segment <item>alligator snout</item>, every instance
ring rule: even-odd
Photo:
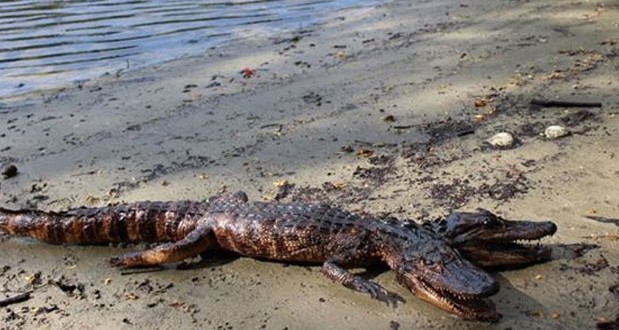
[[[492,279],[492,281],[488,283],[486,283],[486,285],[481,288],[481,292],[480,295],[487,296],[491,296],[497,293],[499,293],[498,292],[500,288],[499,284],[496,280]]]

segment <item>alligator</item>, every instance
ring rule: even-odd
[[[501,317],[489,297],[499,291],[498,283],[482,268],[509,265],[524,265],[550,259],[550,249],[517,244],[515,240],[536,240],[555,233],[556,227],[553,222],[508,221],[484,210],[472,213],[455,213],[444,219],[420,225],[410,220],[399,223],[353,213],[322,203],[299,203],[249,202],[244,191],[232,194],[212,197],[206,201],[138,202],[95,208],[79,208],[61,212],[50,212],[31,209],[15,210],[0,208],[0,231],[15,236],[28,236],[53,244],[96,244],[130,242],[161,242],[157,247],[110,258],[111,265],[117,267],[141,267],[181,261],[209,250],[222,249],[244,256],[275,261],[322,264],[321,272],[332,280],[354,290],[368,294],[373,298],[390,302],[395,296],[377,283],[350,272],[348,268],[369,267],[377,263],[384,263],[395,272],[397,281],[418,297],[446,311],[468,320],[494,322]]]
[[[553,222],[515,221],[502,218],[485,209],[478,209],[478,212],[459,212],[450,214],[446,219],[439,219],[422,223],[423,227],[432,231],[443,237],[449,246],[456,249],[468,260],[485,269],[509,269],[518,268],[550,260],[552,251],[549,247],[538,244],[530,245],[523,242],[537,240],[555,233],[557,228]],[[404,226],[411,221],[404,221]]]

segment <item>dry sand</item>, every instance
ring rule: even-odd
[[[619,128],[619,12],[616,2],[532,1],[397,1],[374,8],[335,12],[322,26],[275,37],[257,37],[210,51],[200,57],[184,59],[133,72],[120,72],[64,90],[0,102],[0,162],[17,164],[20,175],[0,182],[0,202],[7,207],[33,206],[51,210],[135,200],[203,199],[221,191],[245,190],[254,199],[304,197],[325,199],[354,211],[414,218],[439,216],[453,209],[471,210],[481,206],[514,219],[554,219],[559,233],[543,242],[553,245],[553,261],[525,269],[496,273],[503,289],[493,299],[504,318],[494,325],[462,321],[414,298],[396,283],[392,272],[373,273],[375,280],[406,298],[406,303],[391,308],[326,280],[315,267],[290,266],[247,259],[208,259],[182,270],[172,266],[164,271],[124,275],[107,265],[108,257],[141,247],[52,246],[21,239],[3,239],[0,245],[0,298],[35,287],[30,300],[0,309],[1,329],[205,328],[210,329],[422,329],[432,328],[509,329],[586,329],[605,319],[613,321],[619,310],[619,294],[608,289],[619,282],[619,164],[617,160]],[[602,108],[534,108],[528,103],[535,97],[547,99],[601,101]],[[484,141],[499,131],[508,131],[520,139],[516,148],[501,150],[490,149]],[[550,124],[566,125],[573,134],[554,141],[539,135]],[[273,184],[285,180],[293,186],[286,197],[284,189]],[[246,79],[239,72],[249,66],[256,74]]]

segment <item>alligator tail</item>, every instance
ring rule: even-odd
[[[146,201],[98,208],[79,208],[61,212],[50,212],[31,209],[13,210],[0,208],[0,231],[14,236],[23,236],[30,237],[53,244],[101,244],[113,242],[151,242],[174,241],[179,240],[194,229],[198,220],[204,216],[206,207],[204,203],[188,201],[168,202],[154,202]]]

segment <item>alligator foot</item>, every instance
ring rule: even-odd
[[[386,302],[388,304],[397,305],[398,302],[403,302],[404,300],[398,295],[390,292],[380,285],[372,281],[363,278],[350,272],[331,261],[328,261],[323,264],[321,271],[322,273],[335,282],[341,283],[346,287],[356,291],[369,294],[374,299]]]
[[[215,244],[215,240],[212,231],[203,226],[200,226],[190,233],[184,238],[176,242],[163,244],[151,249],[138,252],[134,252],[110,258],[110,264],[115,267],[125,267],[129,268],[136,267],[156,266],[165,263],[181,261],[185,259],[202,253]]]

